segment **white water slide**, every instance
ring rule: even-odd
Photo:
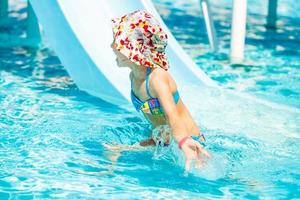
[[[122,16],[126,13],[139,9],[146,9],[161,20],[159,15],[150,0],[30,0],[33,8],[44,31],[47,40],[58,56],[72,78],[80,89],[114,104],[128,104],[130,97],[130,85],[128,75],[128,69],[121,69],[117,67],[114,54],[110,46],[112,41],[111,18]],[[277,104],[244,94],[219,88],[206,74],[201,71],[182,49],[162,21],[165,30],[169,35],[169,43],[167,52],[171,66],[170,71],[177,81],[181,94],[198,122],[202,123],[208,128],[222,130],[222,132],[249,135],[268,142],[284,141],[285,137],[292,137],[299,138],[298,132],[300,111],[296,108]]]
[[[211,86],[216,85],[187,55],[181,48],[164,23],[150,0],[52,0],[29,0],[36,14],[45,34],[47,40],[58,56],[72,78],[80,89],[111,103],[118,104],[128,103],[130,96],[130,85],[128,77],[129,70],[118,68],[115,60],[116,58],[110,46],[112,39],[111,18],[118,17],[130,12],[140,9],[146,9],[160,20],[165,30],[169,36],[169,41],[167,51],[171,67],[170,71],[179,85],[191,83],[204,86]]]

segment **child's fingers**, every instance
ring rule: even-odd
[[[201,153],[205,155],[206,157],[211,158],[211,155],[198,143],[196,143],[196,144],[198,155],[199,157],[201,154]]]

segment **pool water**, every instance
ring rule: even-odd
[[[255,12],[259,4],[249,4],[250,9],[246,50],[246,65],[232,66],[228,63],[230,10],[229,1],[223,1],[218,5],[212,0],[213,8],[219,11],[215,16],[218,33],[221,41],[220,52],[216,54],[210,53],[201,17],[197,1],[157,1],[156,5],[168,25],[181,44],[203,70],[223,87],[230,90],[201,88],[190,85],[180,86],[182,97],[198,123],[207,134],[207,148],[214,156],[200,172],[193,170],[187,177],[183,171],[183,155],[175,156],[178,151],[174,143],[169,148],[149,149],[138,151],[126,151],[119,155],[104,148],[103,143],[132,144],[148,137],[150,127],[130,106],[127,110],[110,104],[79,90],[67,73],[54,53],[45,45],[39,48],[27,47],[22,43],[24,35],[25,17],[24,3],[14,4],[10,13],[10,23],[0,30],[0,186],[0,199],[31,199],[35,198],[62,199],[110,199],[114,198],[125,199],[211,199],[215,198],[234,199],[300,199],[300,153],[298,149],[300,142],[299,68],[300,64],[299,53],[299,16],[297,5],[293,4],[286,5],[279,20],[280,28],[270,33],[264,29],[264,16]],[[5,40],[7,34],[15,35],[16,40]],[[199,24],[199,30],[193,27]],[[113,161],[118,156],[118,162]]]
[[[300,109],[300,104],[299,100],[300,94],[300,22],[299,17],[300,4],[296,3],[292,0],[283,0],[279,2],[278,7],[279,18],[277,22],[279,27],[275,30],[265,28],[266,21],[267,1],[251,1],[248,6],[247,25],[245,53],[245,61],[244,65],[230,65],[228,56],[230,48],[231,7],[232,1],[226,0],[223,1],[211,0],[213,20],[215,20],[216,34],[219,40],[219,53],[211,53],[208,43],[203,16],[202,17],[200,5],[198,0],[185,1],[181,0],[157,0],[156,3],[166,23],[174,34],[176,38],[188,53],[205,72],[213,79],[220,83],[223,87],[252,94],[273,101],[294,106]]]

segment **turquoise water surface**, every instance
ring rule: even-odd
[[[207,148],[214,156],[200,172],[193,170],[187,177],[183,172],[183,161],[175,143],[166,148],[146,149],[142,151],[128,151],[118,155],[105,149],[103,143],[133,144],[149,136],[150,126],[135,111],[131,105],[126,110],[79,91],[53,51],[49,49],[46,42],[40,48],[28,47],[24,41],[26,10],[23,1],[13,5],[8,23],[0,29],[0,199],[39,199],[43,198],[54,199],[165,199],[295,199],[300,198],[300,153],[298,149],[300,144],[300,110],[299,96],[300,92],[300,39],[299,6],[292,0],[279,1],[286,4],[280,8],[279,28],[275,30],[264,29],[265,17],[257,10],[266,7],[259,1],[249,1],[248,25],[245,65],[233,66],[229,64],[227,54],[229,50],[230,28],[230,9],[231,1],[212,1],[214,16],[221,45],[220,52],[216,54],[210,53],[199,6],[197,1],[166,0],[160,1],[156,0],[155,4],[169,27],[186,51],[204,71],[224,88],[230,90],[201,88],[191,85],[179,86],[184,101],[207,136]],[[15,39],[7,40],[7,34]],[[112,161],[118,156],[118,162]]]

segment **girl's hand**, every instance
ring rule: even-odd
[[[184,154],[186,159],[185,164],[185,170],[188,171],[190,170],[190,165],[192,160],[195,160],[195,166],[196,168],[200,168],[202,166],[203,162],[201,158],[202,153],[206,157],[210,158],[211,156],[199,143],[191,138],[189,138],[183,143],[181,148]]]

